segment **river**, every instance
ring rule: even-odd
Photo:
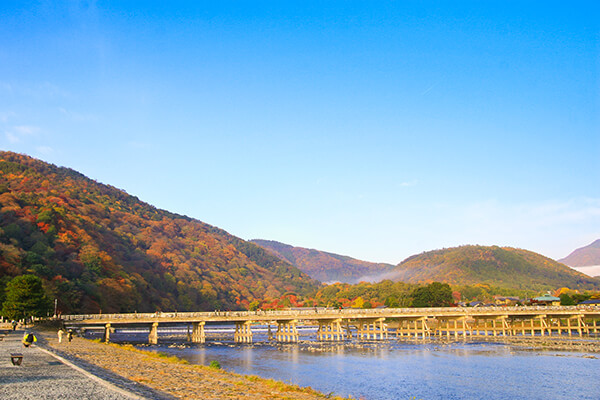
[[[430,341],[423,343],[389,341],[389,342],[352,343],[344,345],[305,342],[298,344],[276,344],[260,343],[249,345],[216,342],[200,345],[178,344],[160,344],[144,348],[176,355],[193,363],[207,365],[214,359],[225,369],[239,373],[257,375],[303,386],[309,386],[322,392],[368,400],[409,399],[536,399],[543,400],[554,399],[600,399],[600,360],[587,353],[520,349],[506,344],[477,341],[455,342]]]

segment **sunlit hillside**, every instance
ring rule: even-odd
[[[568,287],[572,289],[588,289],[592,290],[600,288],[600,280],[587,276],[564,265],[541,255],[527,250],[494,246],[463,246],[426,252],[407,258],[394,269],[393,279],[413,283],[419,283],[439,281],[455,285],[490,284],[495,286],[523,290],[553,290],[559,287]]]
[[[278,297],[286,292],[302,294],[315,290],[320,284],[290,264],[270,254],[260,247],[200,221],[158,209],[116,188],[96,182],[71,169],[58,167],[26,156],[9,152],[0,153],[0,289],[14,276],[32,272],[42,278],[47,293],[51,299],[58,298],[58,309],[63,312],[122,312],[168,310],[202,310],[243,308],[255,298]]]

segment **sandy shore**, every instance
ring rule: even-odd
[[[328,396],[308,388],[304,388],[254,376],[241,375],[209,367],[189,364],[174,357],[161,356],[151,352],[141,351],[129,345],[106,344],[77,337],[70,343],[63,339],[63,343],[58,343],[54,332],[40,332],[49,348],[54,349],[58,354],[71,360],[78,359],[106,370],[132,381],[140,383],[174,398],[179,399],[284,399],[313,400],[329,398],[342,399],[338,397]]]

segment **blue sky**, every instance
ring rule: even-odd
[[[597,2],[449,1],[252,1],[137,2],[80,1],[4,1],[0,3],[0,147],[77,170],[98,181],[121,188],[151,204],[216,225],[244,239],[261,238],[348,255],[365,260],[398,263],[414,253],[465,244],[504,245],[525,248],[558,259],[600,237],[600,6]]]

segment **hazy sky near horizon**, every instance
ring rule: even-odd
[[[397,263],[417,252],[466,244],[513,246],[560,258],[600,237],[600,3],[593,1],[169,1],[8,1],[0,2],[0,149],[23,153],[79,171],[100,182],[118,187],[157,207],[194,217],[245,239],[261,238],[347,255],[364,260]]]

